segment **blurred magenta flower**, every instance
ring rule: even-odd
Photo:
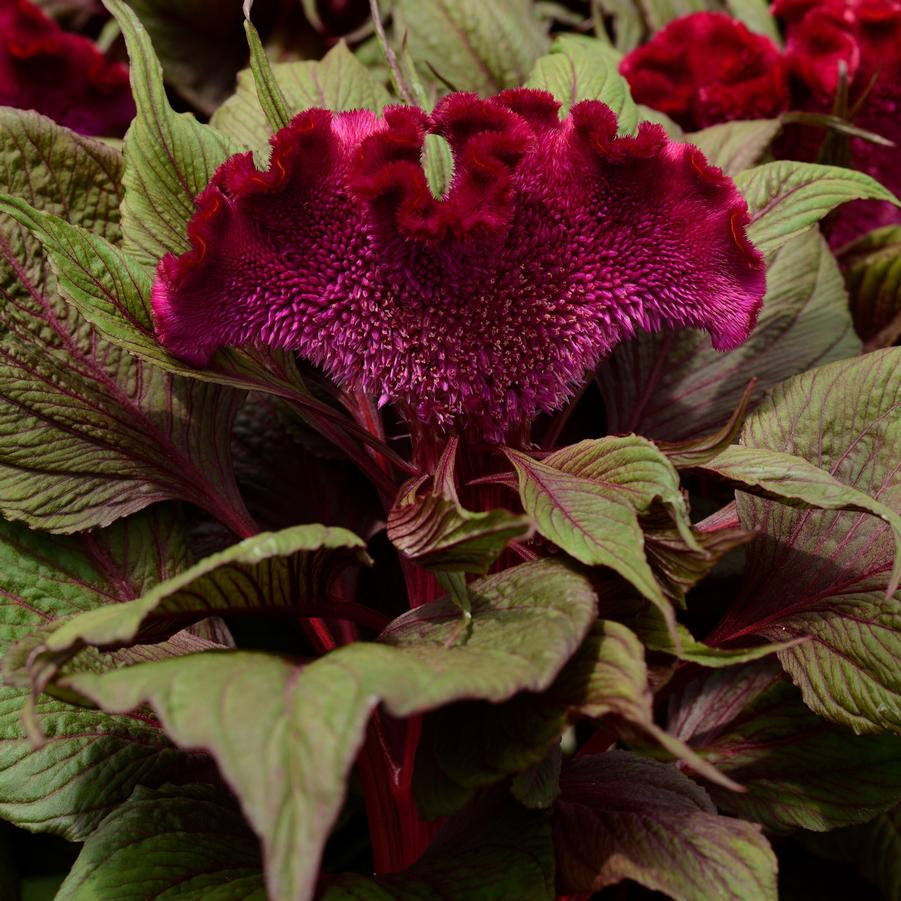
[[[500,440],[509,428],[559,406],[582,379],[618,342],[638,331],[690,325],[708,330],[717,349],[732,349],[746,338],[754,324],[765,287],[764,262],[746,237],[747,205],[733,184],[693,146],[669,142],[661,127],[644,123],[635,137],[617,137],[615,115],[600,102],[580,102],[562,122],[557,101],[544,92],[516,89],[487,100],[468,94],[450,94],[429,115],[415,107],[388,107],[381,118],[368,111],[334,114],[317,108],[302,113],[273,137],[269,168],[260,173],[248,152],[228,159],[199,198],[188,229],[192,250],[161,260],[152,296],[160,340],[177,356],[202,367],[221,345],[262,344],[296,350],[344,385],[396,403],[404,416],[443,428],[470,428],[489,439]],[[441,134],[452,147],[456,171],[445,198],[434,198],[421,164],[424,136]]]
[[[778,47],[767,37],[749,31],[745,25],[725,14],[701,12],[676,19],[655,35],[652,40],[627,54],[620,67],[636,101],[663,112],[687,130],[692,131],[731,120],[773,117],[786,110],[789,104],[786,67]]]
[[[831,112],[840,81],[840,66],[846,68],[850,107],[856,125],[894,141],[895,147],[886,147],[857,138],[851,140],[851,162],[854,167],[873,176],[896,194],[901,194],[901,0],[775,0],[772,11],[783,23],[786,36],[785,56],[789,68],[795,108],[817,112]],[[830,238],[832,246],[839,246],[876,227],[901,222],[901,210],[886,202],[858,201],[843,208],[835,218]],[[804,156],[804,137],[802,133],[790,149]]]
[[[65,32],[29,0],[0,0],[0,105],[35,110],[82,134],[117,136],[123,134],[135,112],[126,66],[109,61],[88,38]]]

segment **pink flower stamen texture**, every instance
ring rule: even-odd
[[[226,160],[200,197],[188,229],[192,250],[162,259],[154,287],[153,305],[159,337],[173,353],[197,366],[206,365],[219,346],[261,344],[298,351],[342,384],[398,404],[404,414],[443,428],[470,428],[491,439],[501,439],[510,427],[558,407],[615,344],[639,331],[689,325],[709,330],[715,347],[725,350],[742,343],[755,323],[765,286],[763,259],[746,238],[747,206],[733,184],[693,146],[672,143],[658,126],[643,123],[634,137],[618,137],[615,115],[600,102],[581,102],[561,121],[558,103],[547,93],[516,89],[486,100],[469,94],[450,94],[429,114],[414,107],[388,107],[381,118],[367,111],[334,114],[317,108],[302,113],[273,137],[267,171],[258,171],[249,152]],[[454,175],[445,197],[434,198],[421,165],[424,137],[430,133],[445,137],[454,155]]]

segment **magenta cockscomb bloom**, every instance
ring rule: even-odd
[[[29,0],[0,0],[0,105],[36,110],[83,135],[122,135],[135,113],[126,66],[108,60],[88,38],[65,32]]]
[[[516,89],[487,100],[468,94],[450,94],[430,115],[414,107],[389,107],[382,118],[366,111],[336,114],[316,109],[303,112],[273,137],[269,168],[258,172],[249,153],[229,158],[197,200],[197,211],[188,228],[192,250],[162,260],[152,296],[160,340],[177,356],[202,367],[221,345],[261,344],[296,350],[343,384],[396,403],[405,416],[443,427],[467,427],[499,440],[509,427],[556,407],[614,345],[638,331],[689,325],[709,330],[715,347],[729,350],[744,341],[754,323],[765,287],[762,257],[746,238],[747,208],[735,185],[690,145],[672,143],[658,126],[643,123],[635,137],[617,137],[615,115],[599,102],[582,102],[561,122],[558,103],[545,92]],[[444,136],[453,150],[455,172],[445,198],[433,197],[420,162],[425,134]]]
[[[751,31],[742,23],[722,13],[700,12],[675,19],[649,41],[626,54],[619,69],[629,83],[634,100],[665,113],[685,129],[692,131],[736,119],[769,118],[784,112],[789,106],[787,70],[779,49],[769,38]]]

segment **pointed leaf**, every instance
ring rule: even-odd
[[[887,597],[885,591],[898,583],[897,531],[877,516],[885,516],[896,526],[901,505],[901,475],[897,465],[901,434],[901,349],[890,349],[820,368],[784,383],[748,420],[742,438],[744,446],[800,456],[854,493],[871,497],[870,509],[879,514],[793,509],[785,504],[739,493],[736,506],[742,525],[760,534],[748,547],[748,559],[742,591],[708,641],[718,645],[751,635],[778,640],[810,635],[810,639],[780,653],[780,658],[814,712],[859,731],[901,730],[901,675],[896,661],[901,657],[901,614],[898,597]],[[821,486],[809,483],[802,491],[821,492]]]
[[[681,901],[708,901],[712,897],[736,901],[776,899],[776,860],[759,826],[718,815],[706,792],[673,767],[620,751],[611,751],[603,754],[578,758],[565,767],[561,779],[561,795],[555,806],[553,825],[558,871],[558,889],[565,893],[591,892],[629,879]]]
[[[412,57],[427,71],[429,66],[457,90],[477,92],[486,95],[523,84],[536,61],[547,49],[546,26],[541,23],[530,0],[495,0],[491,4],[478,0],[394,0],[392,7],[397,38],[407,40]]]
[[[726,7],[733,17],[745,24],[750,30],[770,38],[777,46],[781,46],[782,41],[778,26],[766,0],[726,0]]]
[[[109,711],[129,711],[146,702],[155,710],[170,737],[183,747],[208,749],[217,761],[223,776],[240,797],[244,812],[263,841],[269,892],[275,898],[307,897],[315,883],[321,849],[343,801],[347,773],[360,746],[369,712],[381,702],[391,715],[404,717],[468,697],[500,702],[523,690],[540,691],[548,687],[577,647],[595,615],[595,596],[586,580],[561,563],[544,560],[519,566],[470,584],[473,619],[465,642],[451,645],[459,633],[459,612],[449,599],[421,607],[396,620],[376,643],[349,645],[301,668],[277,657],[251,652],[206,653],[99,674],[75,674],[59,683]]]
[[[524,86],[548,91],[562,103],[561,114],[566,115],[574,104],[584,100],[598,100],[606,104],[616,114],[619,131],[624,134],[632,133],[638,122],[638,116],[627,82],[618,72],[619,55],[608,45],[598,40],[573,34],[563,34],[556,38],[548,54],[538,59]]]
[[[237,807],[221,789],[198,785],[169,786],[153,791],[139,787],[131,797],[108,816],[86,842],[56,896],[57,901],[90,901],[102,898],[128,898],[134,901],[154,901],[172,892],[185,901],[227,901],[231,899],[266,901],[259,845],[253,832],[246,826]]]
[[[740,173],[735,178],[736,185],[745,197],[751,210],[751,222],[748,228],[748,237],[763,254],[772,254],[793,237],[799,235],[841,204],[856,199],[886,200],[901,206],[901,202],[871,177],[861,172],[844,168],[783,160],[771,162]]]
[[[244,25],[250,51],[251,70],[254,80],[259,104],[271,129],[276,131],[288,125],[291,117],[287,101],[275,77],[257,31],[251,22],[249,16],[249,10],[245,8],[246,17]]]
[[[774,660],[707,673],[681,687],[670,700],[668,728],[711,763],[740,782],[747,790],[739,795],[710,785],[709,791],[720,808],[779,832],[800,828],[821,831],[868,820],[896,804],[901,798],[901,738],[890,736],[858,736],[846,728],[823,722],[805,707],[796,689],[790,685]]]
[[[598,371],[611,433],[636,432],[649,437],[673,441],[695,439],[724,425],[739,405],[750,378],[757,378],[751,404],[755,406],[767,391],[790,376],[822,364],[860,353],[860,341],[854,333],[842,277],[825,241],[814,230],[785,244],[769,263],[767,274],[768,288],[756,329],[742,346],[726,355],[713,350],[705,333],[689,330],[637,338],[620,345]]]
[[[237,149],[215,130],[198,122],[192,114],[176,114],[169,104],[163,84],[162,71],[147,33],[134,11],[122,0],[103,0],[121,28],[129,53],[132,90],[138,112],[125,138],[126,167],[124,176],[125,194],[122,207],[122,226],[125,245],[136,261],[151,268],[168,252],[182,253],[190,249],[185,226],[194,213],[194,197],[205,188],[217,166]]]

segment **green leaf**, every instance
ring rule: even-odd
[[[520,496],[525,510],[534,520],[539,532],[582,563],[612,568],[631,583],[669,617],[672,611],[652,573],[644,552],[644,537],[637,515],[649,512],[654,501],[659,499],[667,506],[683,540],[691,548],[700,550],[691,532],[677,471],[650,441],[634,436],[587,440],[557,451],[539,462],[511,449],[504,450],[518,474]]]
[[[58,683],[110,711],[131,711],[145,702],[151,706],[174,741],[183,747],[208,749],[218,763],[223,776],[239,796],[246,816],[263,841],[270,895],[279,898],[305,897],[313,890],[323,844],[342,804],[348,772],[359,748],[370,711],[381,702],[392,716],[407,717],[465,697],[501,702],[524,690],[540,691],[548,687],[579,644],[595,616],[596,599],[588,581],[559,562],[544,560],[518,566],[469,585],[473,618],[466,641],[449,646],[459,632],[459,613],[448,598],[410,611],[386,629],[378,643],[347,645],[304,667],[256,652],[207,653],[105,673],[69,675]]]
[[[841,251],[840,260],[850,295],[851,310],[856,330],[866,343],[867,350],[893,345],[901,335],[901,226],[890,226],[872,232]]]
[[[176,114],[169,104],[163,84],[162,71],[146,31],[133,10],[121,0],[103,0],[122,30],[129,54],[132,89],[138,112],[125,138],[125,194],[122,206],[122,228],[126,250],[142,265],[153,268],[167,252],[182,253],[190,249],[185,226],[194,213],[194,198],[206,187],[216,168],[238,149],[215,130],[196,121],[192,114]]]
[[[890,736],[858,736],[846,728],[825,723],[805,707],[796,689],[789,684],[775,661],[765,661],[749,666],[739,666],[703,675],[684,685],[670,698],[668,728],[711,763],[744,785],[745,793],[737,794],[709,785],[709,791],[720,808],[742,818],[758,821],[771,831],[790,831],[798,828],[821,831],[868,820],[894,806],[901,798],[901,738]]]
[[[291,118],[287,101],[276,79],[264,50],[258,32],[249,19],[249,10],[245,9],[246,18],[244,25],[250,51],[251,69],[255,84],[260,107],[263,111],[270,127],[275,131],[288,125]]]
[[[886,588],[894,588],[898,576],[897,529],[901,507],[901,479],[897,465],[901,434],[901,349],[890,349],[823,367],[786,382],[747,421],[742,440],[747,449],[795,455],[827,474],[813,477],[795,464],[785,474],[785,492],[813,503],[834,504],[835,510],[813,511],[739,493],[736,506],[742,525],[760,534],[748,547],[748,560],[741,594],[708,640],[719,645],[751,634],[778,641],[802,636],[810,639],[780,652],[779,658],[803,693],[805,702],[818,714],[859,731],[901,730],[901,674],[896,664],[901,654],[901,619],[897,597],[887,597]],[[843,504],[870,513],[840,512]],[[772,472],[759,480],[771,491]],[[829,477],[845,487],[834,488]]]
[[[453,467],[457,441],[452,439],[439,460],[431,489],[420,493],[427,476],[414,479],[401,489],[388,515],[388,538],[402,554],[424,568],[448,572],[485,574],[511,540],[528,538],[533,527],[528,517],[514,514],[502,508],[476,513],[466,510],[459,501],[454,483]]]
[[[708,10],[710,5],[704,0],[642,0],[639,4],[650,27],[653,32],[661,29],[670,22],[679,17],[693,13]]]
[[[773,161],[735,175],[736,185],[747,200],[752,215],[747,235],[762,253],[770,255],[792,238],[801,234],[841,204],[855,199],[872,199],[889,201],[901,206],[901,202],[870,176],[852,169],[791,161]]]
[[[326,588],[347,563],[369,563],[363,540],[344,529],[332,529],[319,525],[300,525],[275,533],[261,533],[211,556],[157,584],[135,600],[100,607],[65,620],[46,635],[41,647],[32,648],[27,663],[32,682],[39,685],[84,646],[119,647],[139,642],[156,642],[205,617],[248,611],[281,615],[314,612],[316,605],[326,599]]]
[[[894,532],[895,550],[895,561],[887,593],[892,594],[901,580],[901,514],[863,492],[839,481],[828,472],[799,456],[765,448],[731,446],[699,469],[719,475],[744,491],[758,496],[778,500],[789,505],[826,510],[850,510],[869,513],[884,520]]]
[[[486,96],[523,84],[538,58],[547,51],[546,25],[538,19],[531,0],[494,0],[490,3],[474,0],[394,0],[392,7],[397,38],[407,40],[412,57],[425,69],[430,67],[457,90],[474,91]]]
[[[750,378],[758,378],[750,402],[755,406],[766,392],[785,379],[819,365],[860,353],[860,342],[854,333],[842,277],[826,243],[815,230],[785,243],[769,263],[767,274],[768,288],[757,325],[743,345],[726,355],[712,349],[707,334],[693,330],[641,336],[620,345],[598,370],[608,418],[608,429],[615,433],[636,432],[656,439],[689,440],[722,427],[740,404]]]
[[[725,122],[685,136],[687,140],[699,147],[712,164],[722,169],[726,174],[734,177],[758,162],[780,130],[782,122],[778,119]]]
[[[548,54],[538,59],[524,86],[549,91],[562,103],[562,113],[566,115],[574,104],[584,100],[598,100],[606,104],[616,114],[620,133],[627,134],[634,130],[638,121],[638,115],[626,81],[618,72],[619,55],[603,42],[583,36],[565,34],[556,38]]]
[[[708,901],[713,897],[730,901],[776,901],[776,860],[758,825],[718,815],[706,792],[672,766],[651,761],[623,751],[611,751],[603,754],[576,758],[565,767],[561,779],[561,795],[555,806],[553,825],[556,852],[558,889],[566,893],[589,893],[628,879],[682,901]]]
[[[7,518],[24,520],[34,527],[66,532],[109,524],[156,501],[180,497],[206,509],[240,535],[255,531],[234,483],[227,446],[230,426],[242,397],[241,393],[175,378],[142,363],[104,341],[59,295],[57,281],[46,265],[40,246],[24,229],[0,213],[0,287],[6,298],[2,311],[0,386],[0,508]],[[0,113],[0,154],[10,162],[0,175],[0,193],[18,194],[23,200],[7,199],[4,209],[24,222],[44,215],[71,231],[80,225],[88,247],[105,247],[119,235],[117,210],[122,157],[101,144],[83,139],[34,114],[6,109]],[[104,266],[85,251],[84,264],[94,273]],[[125,282],[135,273],[134,266],[119,276]]]
[[[154,901],[167,895],[190,901],[266,900],[260,851],[255,835],[245,824],[238,809],[222,790],[200,785],[178,785],[152,791],[140,787],[90,835],[56,896],[57,901],[94,901],[101,898],[128,898],[134,901]]]
[[[436,896],[436,886],[440,886],[440,897],[446,901],[471,901],[475,898],[512,899],[519,901],[550,901],[554,899],[554,861],[548,821],[543,814],[525,810],[509,800],[493,809],[484,803],[446,823],[421,858],[406,872],[369,879],[353,875],[340,877],[324,895],[323,901],[432,901]]]
[[[341,41],[320,60],[277,63],[270,66],[276,82],[284,97],[289,118],[306,108],[321,107],[338,112],[364,108],[378,112],[392,100],[387,90]],[[262,109],[251,70],[244,70],[238,73],[237,91],[213,115],[211,122],[217,129],[242,146],[256,150],[265,147],[272,133],[272,127]]]
[[[725,0],[726,8],[734,18],[742,22],[752,31],[770,38],[778,47],[782,47],[782,40],[777,23],[768,6],[766,0]]]
[[[199,756],[188,756],[172,747],[159,726],[144,716],[111,716],[44,697],[37,701],[35,715],[47,738],[37,750],[23,732],[22,713],[29,691],[9,686],[10,672],[0,692],[0,817],[32,831],[51,831],[74,841],[85,839],[107,813],[127,798],[135,784],[154,784],[193,773],[200,777],[207,764]],[[52,536],[0,521],[0,647],[4,651],[33,631],[70,615],[133,599],[185,565],[186,553],[181,525],[167,507],[156,507],[101,531],[74,537]],[[196,650],[210,644],[193,638],[181,645]],[[116,778],[97,778],[100,772],[114,773]]]

